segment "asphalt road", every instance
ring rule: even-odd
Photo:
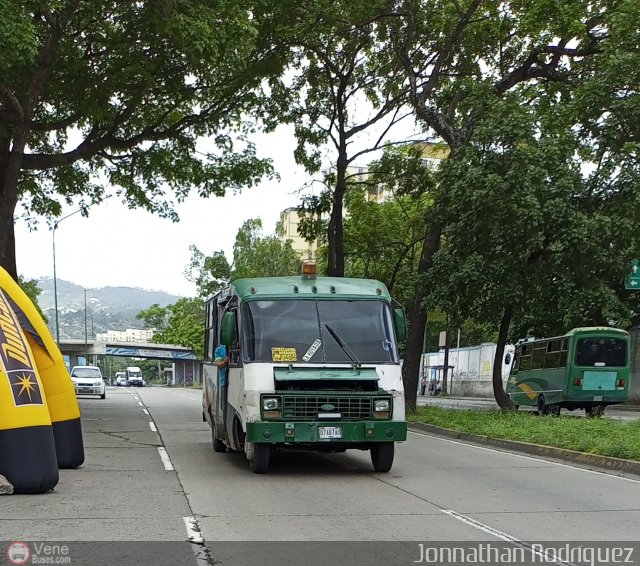
[[[78,470],[61,470],[61,482],[53,493],[35,496],[9,496],[0,498],[0,540],[141,541],[196,541],[188,546],[173,544],[180,549],[180,563],[246,564],[257,559],[259,564],[300,564],[300,557],[282,558],[303,548],[323,562],[304,559],[304,564],[409,564],[418,558],[418,544],[433,541],[527,545],[527,541],[637,541],[640,530],[640,478],[624,477],[411,432],[407,442],[398,446],[395,465],[389,474],[373,473],[368,453],[351,451],[344,454],[278,453],[268,475],[254,475],[242,454],[212,452],[209,426],[201,420],[200,391],[162,388],[124,389],[108,388],[106,400],[81,399],[87,463]],[[246,541],[299,541],[295,544],[266,547]],[[390,545],[379,541],[415,541],[409,546]],[[319,547],[305,546],[301,541],[326,541]],[[370,541],[362,549],[347,541]],[[242,546],[228,541],[245,541]]]

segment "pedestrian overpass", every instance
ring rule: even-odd
[[[68,356],[70,368],[78,364],[79,358],[85,358],[88,364],[96,365],[96,356],[106,356],[140,358],[162,361],[172,363],[174,385],[181,385],[201,382],[201,362],[192,349],[186,347],[168,344],[121,342],[105,342],[97,340],[63,339],[58,345],[63,356]]]

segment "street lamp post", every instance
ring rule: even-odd
[[[59,320],[58,306],[57,283],[56,262],[55,239],[55,234],[59,224],[64,220],[76,214],[85,210],[89,206],[85,206],[65,216],[54,222],[52,230],[52,239],[53,261],[54,291],[55,324],[56,328],[56,342],[59,346],[60,341]]]
[[[54,222],[52,230],[52,239],[53,261],[54,292],[55,323],[56,331],[56,343],[60,345],[59,318],[58,307],[57,284],[56,262],[55,241],[55,233],[60,223],[64,220],[80,212],[86,211],[88,208],[97,203],[90,203],[67,215]],[[104,200],[105,200],[112,195],[107,195]]]

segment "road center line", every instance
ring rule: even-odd
[[[158,447],[157,449],[160,457],[164,466],[166,471],[173,471],[174,469],[173,465],[165,448],[163,447]]]
[[[149,415],[149,411],[145,408],[143,408],[143,412],[145,415]]]
[[[157,432],[157,429],[155,423],[153,421],[149,421],[149,424],[151,431],[156,432]]]
[[[143,405],[144,404],[140,401],[138,401],[138,405],[142,407]]]
[[[204,544],[204,540],[201,533],[199,525],[194,517],[183,517],[187,533],[187,540],[195,544]]]

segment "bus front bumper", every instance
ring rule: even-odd
[[[353,444],[402,441],[406,440],[407,434],[407,423],[396,421],[334,421],[329,422],[263,421],[246,423],[246,441],[258,443],[289,444],[303,444],[316,443],[320,446],[332,444]]]

